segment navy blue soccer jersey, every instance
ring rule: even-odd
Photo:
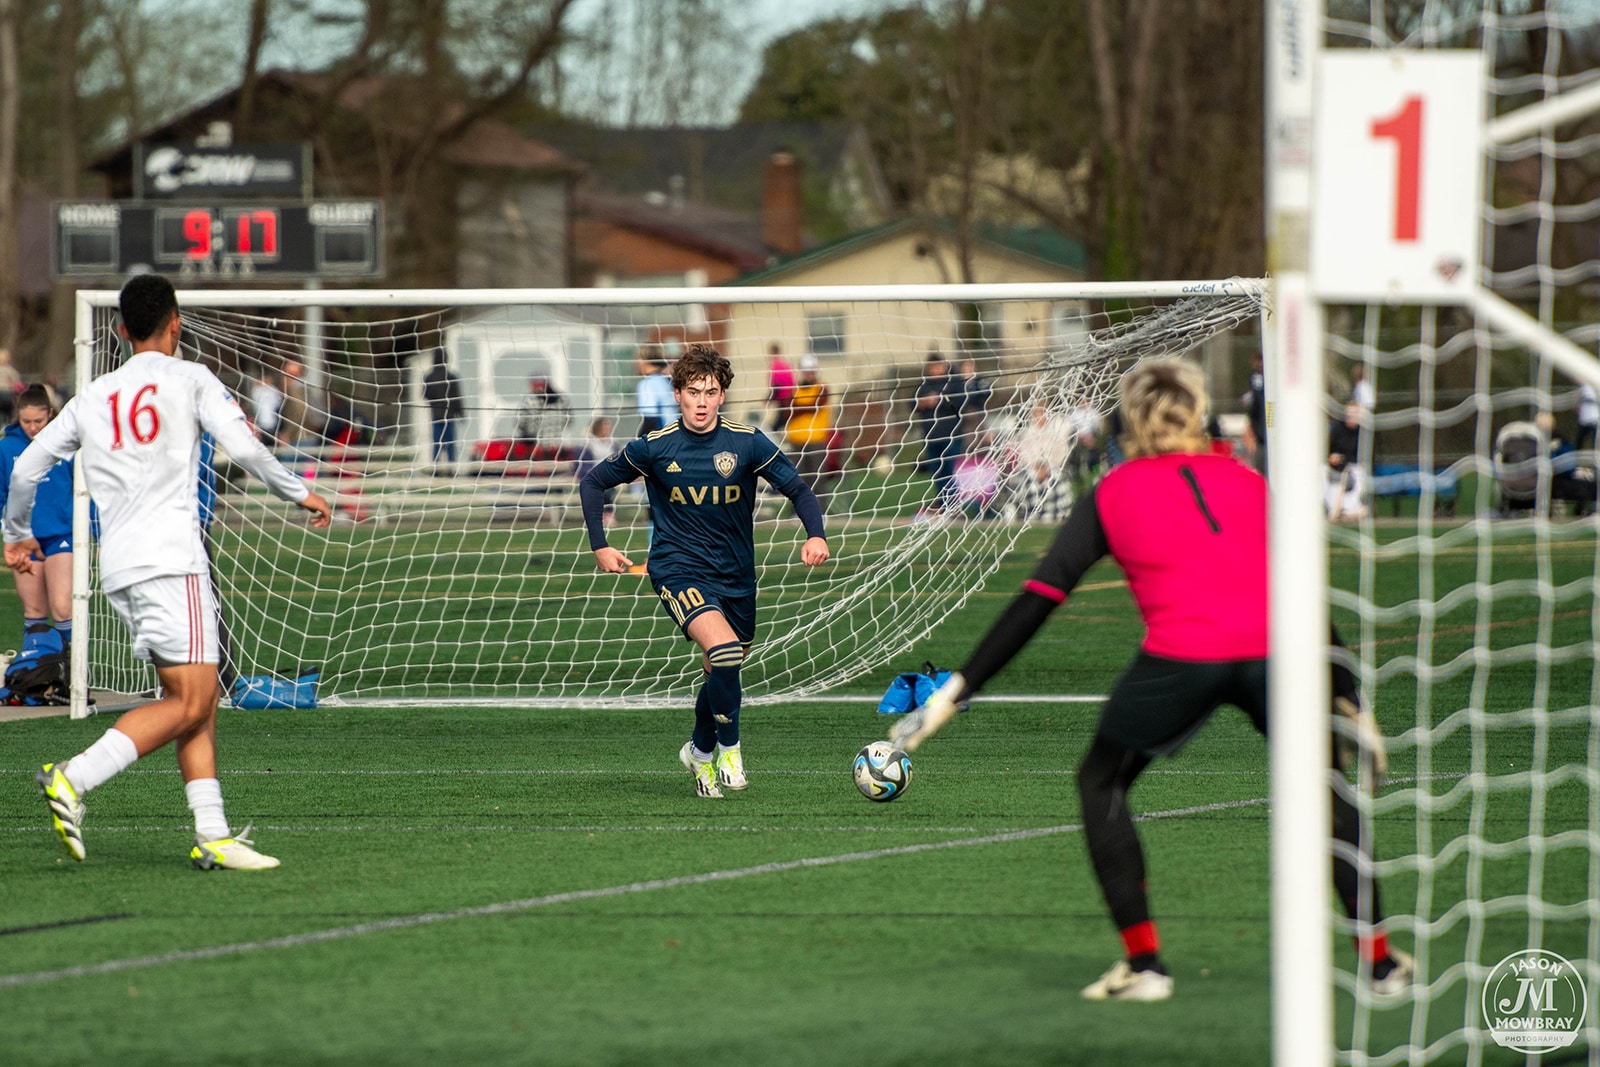
[[[801,480],[793,464],[773,442],[753,426],[720,418],[710,432],[702,434],[689,431],[679,421],[626,444],[621,451],[598,465],[586,480],[604,489],[643,477],[657,530],[649,556],[651,572],[712,577],[732,593],[755,592],[756,582],[752,532],[758,474],[782,492]],[[605,546],[604,533],[596,523],[589,528],[592,549]]]

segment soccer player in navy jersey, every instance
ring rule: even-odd
[[[822,512],[817,499],[779,447],[754,427],[722,418],[719,413],[734,375],[730,362],[709,345],[691,345],[672,367],[671,384],[681,413],[678,421],[630,442],[584,477],[578,486],[590,544],[602,571],[627,573],[633,561],[607,543],[603,517],[606,491],[642,476],[656,523],[647,572],[666,613],[703,652],[704,681],[697,699],[693,734],[680,751],[680,760],[693,776],[698,796],[721,798],[723,789],[740,790],[748,785],[740,748],[741,666],[755,638],[756,577],[752,531],[758,474],[791,500],[808,536],[800,551],[801,563],[814,567],[829,559]]]
[[[1131,371],[1121,382],[1127,461],[1114,468],[1074,506],[1038,567],[962,668],[924,706],[894,726],[890,740],[911,752],[1018,653],[1093,564],[1109,553],[1121,566],[1147,628],[1146,638],[1102,709],[1096,736],[1077,771],[1085,838],[1092,864],[1127,955],[1081,993],[1084,999],[1154,1001],[1170,998],[1173,984],[1158,955],[1158,937],[1148,906],[1144,857],[1127,800],[1128,791],[1154,757],[1175,754],[1223,703],[1241,708],[1264,735],[1267,729],[1268,579],[1266,482],[1257,472],[1230,458],[1211,453],[1205,436],[1206,400],[1200,369],[1183,361],[1153,361]],[[1415,964],[1376,931],[1381,920],[1377,889],[1348,856],[1366,857],[1359,811],[1337,788],[1333,796],[1333,834],[1347,846],[1333,857],[1335,888],[1348,913],[1363,920],[1357,946],[1376,993],[1397,994],[1410,986]],[[1381,767],[1381,739],[1347,668],[1333,666],[1334,707],[1357,722],[1356,732],[1375,767]]]

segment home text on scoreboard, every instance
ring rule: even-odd
[[[223,201],[199,203],[105,201],[57,202],[52,213],[52,274],[57,277],[120,277],[137,270],[154,270],[182,280],[255,280],[382,277],[382,214],[380,201],[324,199],[300,202]]]

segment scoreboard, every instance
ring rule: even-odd
[[[122,201],[57,202],[52,209],[52,275],[59,278],[120,278],[135,270],[149,269],[179,280],[241,281],[328,278],[374,278],[382,276],[382,209],[378,200],[321,199],[293,202],[220,201],[205,203]]]

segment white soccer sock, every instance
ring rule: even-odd
[[[225,817],[220,782],[214,778],[203,778],[189,781],[184,785],[189,807],[194,815],[197,839],[201,841],[211,841],[229,837],[231,832]]]
[[[92,745],[68,761],[62,772],[80,795],[96,788],[132,764],[140,757],[133,739],[111,727]]]
[[[690,756],[697,762],[705,763],[711,762],[714,757],[714,752],[702,752],[691,740],[690,747]]]

